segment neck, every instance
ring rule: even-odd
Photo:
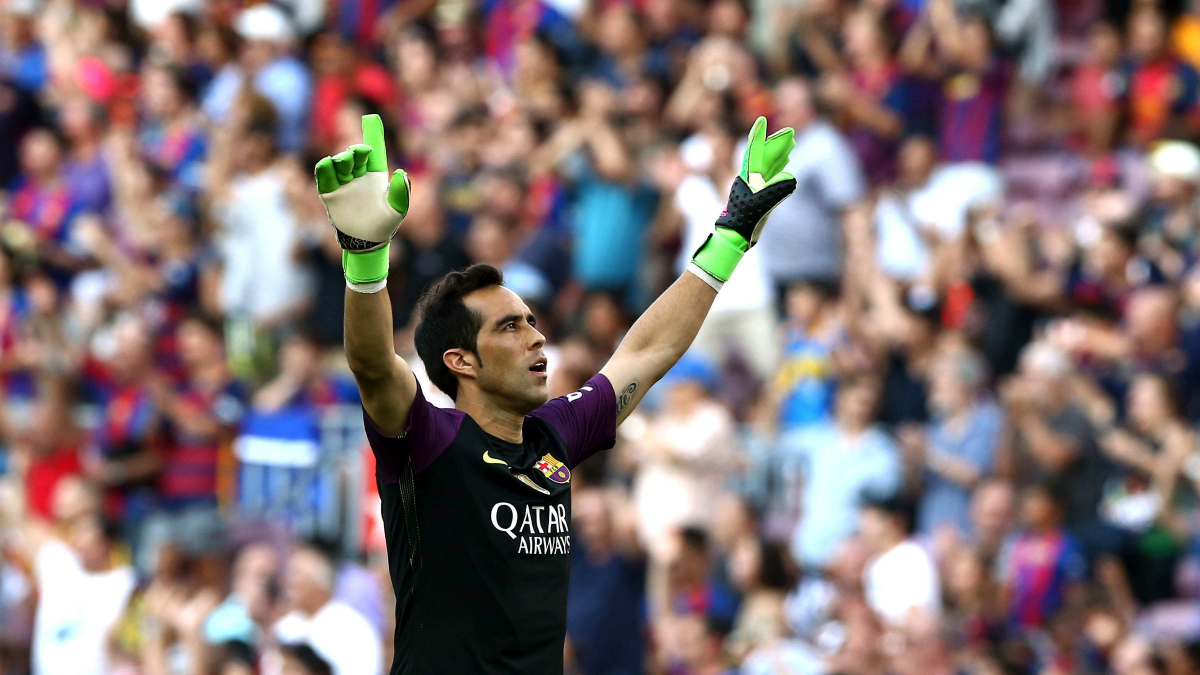
[[[880,550],[880,555],[887,553],[906,541],[906,538],[902,536],[888,537],[883,543],[883,545]]]
[[[311,617],[323,609],[331,600],[331,596],[323,596],[312,598],[305,602],[297,602],[298,609],[307,616]]]
[[[459,395],[455,402],[456,408],[467,414],[488,434],[513,443],[521,443],[523,439],[522,430],[525,415],[499,406],[492,400],[476,391],[460,389]]]

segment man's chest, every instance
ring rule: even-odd
[[[435,463],[414,478],[416,501],[423,543],[452,550],[484,551],[507,558],[533,556],[566,556],[570,550],[570,487],[572,475],[566,464],[565,449],[548,437],[534,435],[522,445],[501,442],[468,429],[455,440]]]

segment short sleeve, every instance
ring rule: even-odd
[[[385,485],[397,482],[405,456],[411,456],[413,473],[418,473],[432,464],[450,444],[456,436],[464,415],[461,411],[438,408],[427,401],[418,382],[414,399],[409,415],[408,425],[404,434],[398,437],[388,436],[380,432],[364,408],[363,413],[367,437],[376,459],[376,475]]]
[[[597,374],[577,391],[551,400],[529,415],[544,421],[558,433],[567,446],[568,465],[572,468],[596,452],[610,448],[615,444],[616,428],[616,399],[614,390],[606,376]]]

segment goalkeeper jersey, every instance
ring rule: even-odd
[[[376,470],[391,575],[397,599],[393,675],[482,674],[558,675],[562,673],[570,561],[571,469],[594,452],[613,447],[616,425],[615,394],[607,378],[598,374],[576,392],[551,400],[524,418],[523,443],[512,443],[490,435],[462,411],[438,408],[427,402],[419,387],[403,437],[385,437],[365,415],[368,438],[376,458]]]

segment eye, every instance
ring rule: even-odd
[[[505,327],[506,331],[508,329],[516,329],[516,323],[514,322],[509,322]]]

